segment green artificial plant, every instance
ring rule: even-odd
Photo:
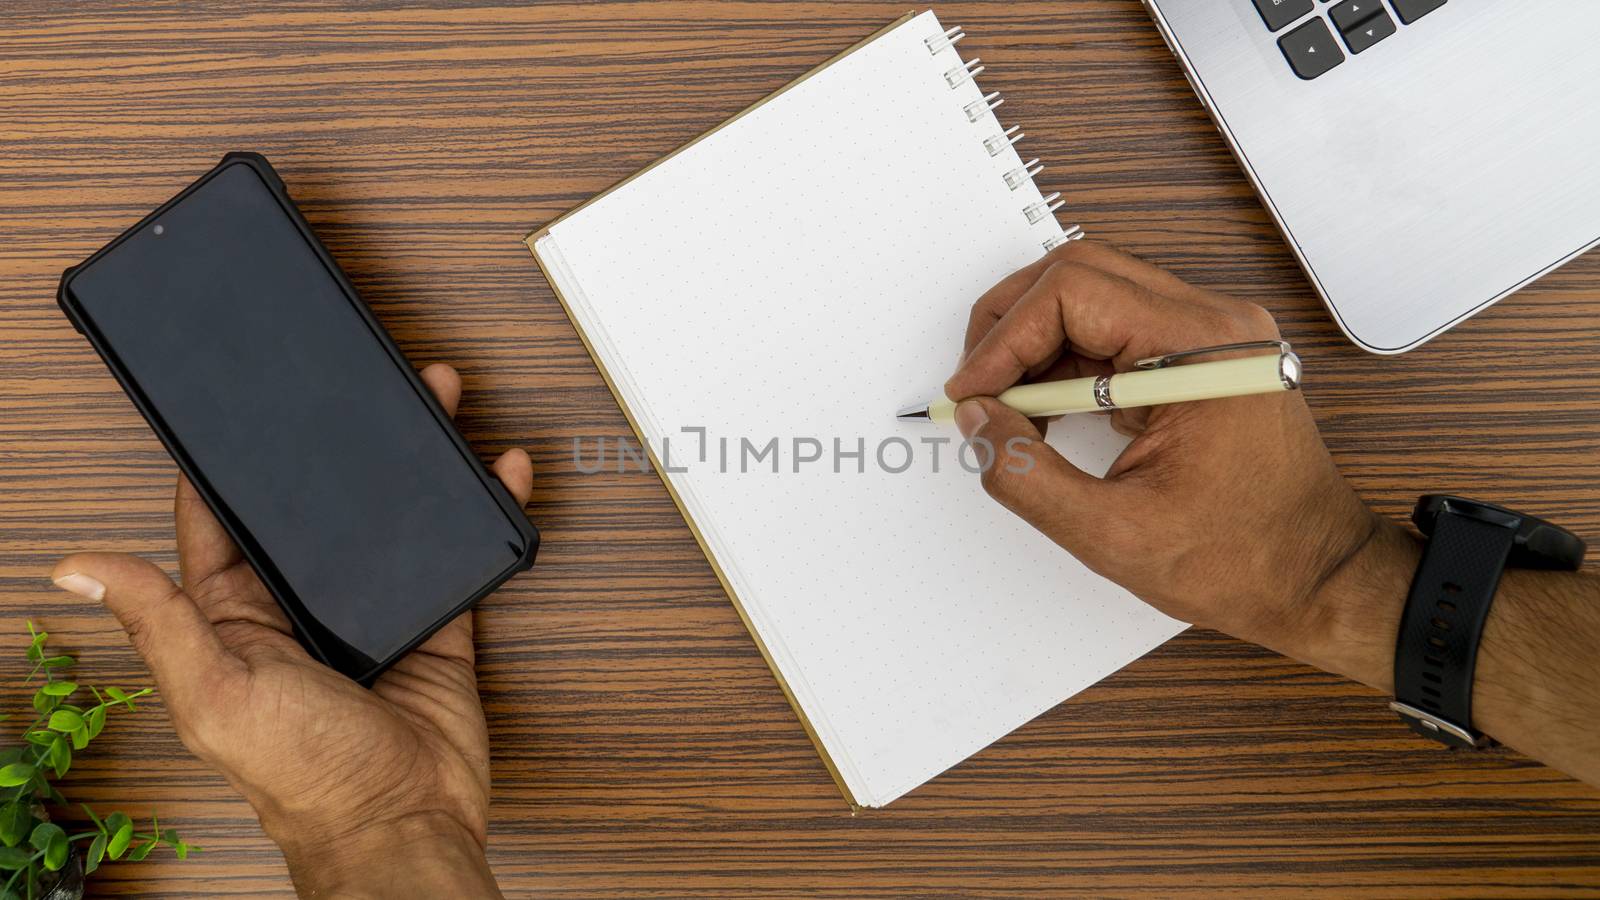
[[[100,688],[76,683],[64,676],[76,660],[66,655],[46,655],[47,632],[37,630],[29,620],[30,643],[26,658],[34,664],[24,683],[30,685],[42,675],[42,682],[32,696],[34,719],[24,730],[23,746],[0,749],[0,873],[0,900],[38,897],[49,890],[74,851],[73,845],[88,842],[81,857],[85,874],[92,873],[106,860],[142,860],[159,845],[167,845],[182,860],[195,848],[185,843],[174,830],[161,828],[154,815],[148,832],[137,832],[133,820],[120,810],[103,817],[82,805],[94,828],[71,834],[46,818],[45,803],[64,805],[68,802],[54,783],[69,772],[75,751],[83,750],[102,733],[110,710],[119,706],[135,712],[135,701],[153,692],[148,688],[129,693],[115,687]],[[94,705],[73,701],[84,689],[94,696]]]

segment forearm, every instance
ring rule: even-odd
[[[462,826],[447,819],[426,819],[419,817],[369,828],[358,834],[335,839],[313,834],[296,834],[293,828],[273,828],[268,831],[281,846],[299,897],[350,900],[423,897],[502,898],[480,844]]]
[[[1473,726],[1503,743],[1592,784],[1600,785],[1600,665],[1595,654],[1600,646],[1600,579],[1585,573],[1507,570],[1491,607],[1477,657],[1472,700]],[[1404,602],[1423,549],[1421,542],[1392,521],[1379,519],[1365,544],[1330,574],[1313,596],[1300,627],[1275,643],[1275,649],[1327,670],[1340,673],[1392,695],[1394,649]]]

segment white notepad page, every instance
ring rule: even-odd
[[[934,395],[954,367],[971,303],[1000,277],[1042,256],[1044,241],[1062,232],[1052,216],[1031,225],[1023,209],[1042,200],[1030,180],[1011,190],[1002,176],[1023,163],[1010,147],[992,157],[982,142],[1003,128],[982,106],[974,123],[963,108],[982,96],[971,80],[952,88],[944,74],[963,63],[954,48],[932,52],[924,40],[944,30],[927,11],[896,27],[554,225],[533,248],[656,455],[681,472],[665,473],[850,794],[862,806],[884,805],[1165,641],[1184,628],[1098,576],[989,499],[954,455],[961,436],[950,427],[898,422],[894,411]],[[1051,441],[1087,470],[1102,474],[1124,444],[1100,417],[1078,415],[1054,424]],[[776,474],[773,456],[754,457],[776,437]],[[598,462],[590,439],[583,465]]]

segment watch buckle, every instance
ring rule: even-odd
[[[1422,732],[1451,745],[1459,745],[1471,749],[1477,749],[1488,744],[1486,739],[1450,721],[1397,700],[1389,703],[1389,708]]]

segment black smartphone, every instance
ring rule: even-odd
[[[87,338],[291,619],[301,642],[315,657],[368,685],[393,662],[535,559],[538,533],[499,481],[485,468],[307,224],[267,160],[259,154],[236,152],[160,208],[63,276],[57,299],[69,319]]]

